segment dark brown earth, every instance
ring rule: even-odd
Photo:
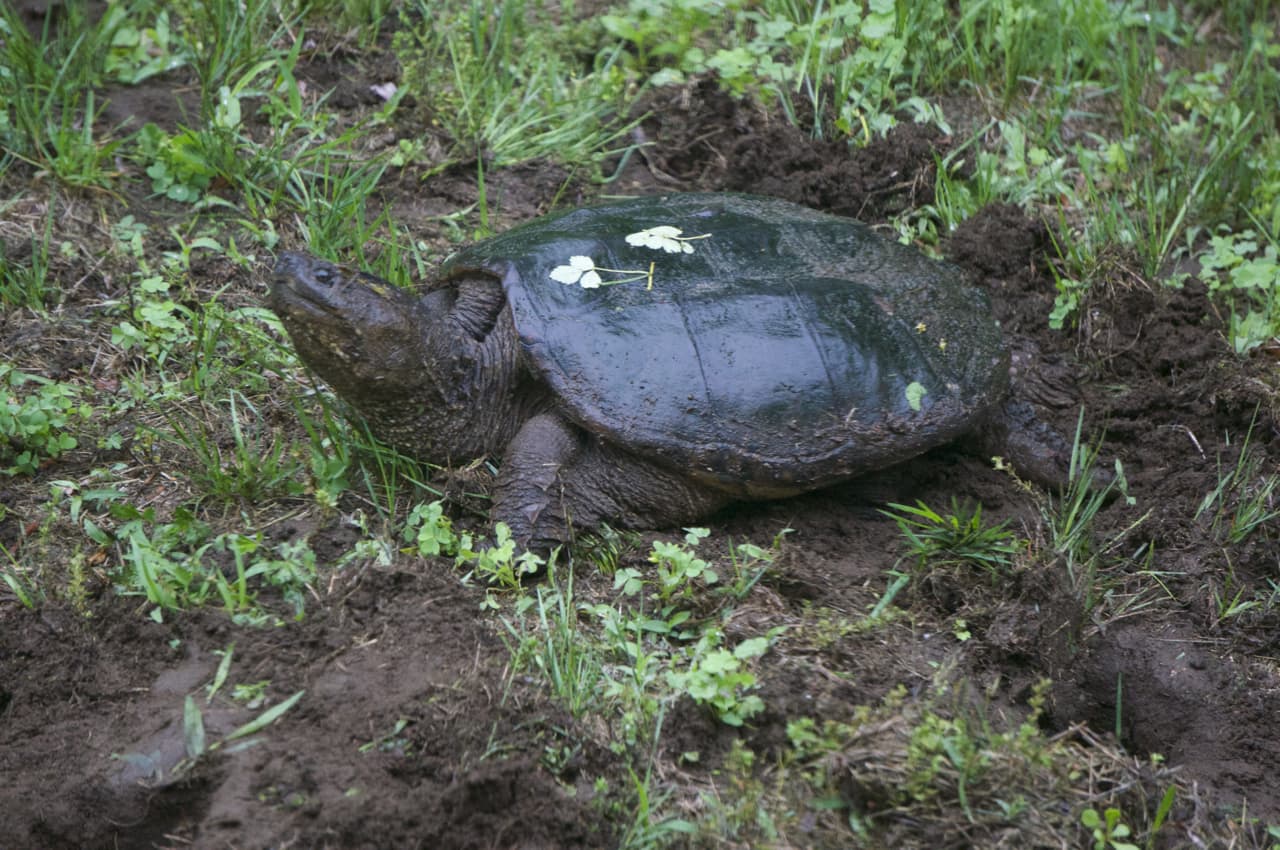
[[[82,609],[53,599],[30,611],[0,595],[0,845],[6,848],[576,848],[616,846],[629,821],[606,803],[628,781],[625,766],[531,681],[507,676],[500,626],[479,609],[482,591],[461,585],[449,562],[398,556],[391,566],[348,566],[316,587],[304,620],[277,627],[236,626],[219,610],[174,614],[155,624],[137,600],[113,595],[105,571],[117,554],[105,551]],[[1228,551],[1195,512],[1252,427],[1251,444],[1274,470],[1280,447],[1274,362],[1234,358],[1201,288],[1155,289],[1117,266],[1085,305],[1078,330],[1051,332],[1053,240],[1045,223],[1012,206],[981,211],[945,241],[943,251],[988,289],[1032,387],[1054,425],[1069,434],[1083,405],[1086,434],[1103,436],[1102,457],[1122,460],[1136,507],[1117,498],[1101,514],[1098,539],[1108,541],[1151,512],[1115,546],[1117,558],[1153,551],[1144,575],[1127,559],[1108,576],[1112,604],[1087,612],[1049,561],[1034,561],[996,590],[961,576],[939,576],[898,600],[912,615],[877,632],[841,634],[830,641],[766,655],[759,671],[766,712],[740,731],[718,724],[690,703],[678,704],[663,729],[667,756],[697,749],[699,782],[713,783],[737,736],[768,761],[786,742],[786,721],[802,716],[845,720],[854,705],[877,702],[896,685],[925,688],[943,662],[1019,716],[1037,678],[1053,677],[1046,732],[1083,722],[1104,738],[1121,718],[1121,744],[1141,759],[1157,752],[1218,806],[1280,823],[1280,624],[1274,604],[1224,620],[1213,598],[1280,579],[1276,528]],[[931,202],[934,163],[954,140],[907,123],[861,150],[811,140],[772,113],[733,100],[706,83],[653,98],[638,132],[654,144],[645,157],[633,157],[609,194],[695,189],[764,192],[882,226],[896,213]],[[1045,546],[1039,499],[974,454],[948,447],[864,482],[791,500],[729,509],[712,522],[713,538],[765,542],[790,527],[783,555],[734,616],[747,634],[821,610],[857,616],[879,597],[901,548],[897,527],[876,510],[885,502],[971,503]],[[11,310],[0,325],[0,346],[20,364],[42,362],[50,376],[119,380],[71,341],[104,293],[120,296],[125,276],[68,267],[54,270],[69,289],[51,319]],[[204,695],[224,650],[234,644],[233,681],[267,681],[273,702],[305,689],[305,698],[246,749],[223,748],[173,777],[182,752],[182,701],[196,695],[212,740],[250,718],[242,703]],[[50,480],[80,477],[111,458],[86,451],[44,469],[35,482],[0,482],[0,542],[18,557],[30,557]],[[421,182],[412,171],[387,177],[384,199],[424,239],[444,236],[434,214],[474,202],[473,168],[464,165]],[[493,172],[488,181],[498,229],[543,213],[569,177],[559,166],[540,164]],[[315,515],[274,531],[307,536],[322,559],[334,559],[357,539],[339,517]],[[162,125],[180,120],[182,80],[153,80],[127,97]],[[885,846],[968,846],[964,838],[914,835]],[[254,304],[261,296],[263,277],[232,280],[234,299]],[[314,80],[347,79],[364,72],[341,62],[311,68]],[[599,189],[578,180],[560,195],[564,204],[590,201]],[[946,635],[952,617],[963,616],[973,636],[961,645]],[[129,211],[162,219],[171,211],[138,198]],[[1070,376],[1046,390],[1032,377],[1037,372]],[[1185,804],[1172,817],[1182,824],[1203,816]],[[1182,831],[1165,846],[1193,846]],[[783,844],[813,846],[803,833]],[[644,548],[625,556],[642,568]]]

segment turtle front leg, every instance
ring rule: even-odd
[[[496,483],[491,514],[494,521],[505,522],[511,529],[513,538],[522,545],[529,546],[535,543],[554,545],[568,539],[562,475],[563,468],[572,466],[583,450],[582,435],[555,414],[543,413],[526,421],[507,447],[501,470]]]
[[[542,413],[528,420],[509,444],[495,491],[491,518],[508,524],[516,541],[530,548],[548,549],[570,540],[575,530],[591,530],[604,523],[623,528],[656,528],[692,522],[727,504],[731,499],[723,492],[701,485],[634,455],[605,444],[554,413]]]

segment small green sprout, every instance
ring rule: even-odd
[[[1129,837],[1131,833],[1130,828],[1120,821],[1121,813],[1118,808],[1108,807],[1102,816],[1092,807],[1081,812],[1081,823],[1092,831],[1095,850],[1140,850],[1136,844],[1121,840]]]

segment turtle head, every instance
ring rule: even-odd
[[[432,309],[420,299],[375,276],[299,253],[285,252],[277,260],[267,304],[281,319],[301,359],[348,401],[362,409],[366,400],[411,394],[419,388],[426,363],[425,337],[432,323]]]
[[[469,279],[418,295],[396,287],[373,275],[298,253],[286,252],[279,257],[266,304],[280,317],[301,360],[363,416],[376,436],[415,457],[437,463],[500,451],[521,419],[512,394],[516,364],[514,333],[493,333],[494,312],[502,305],[502,288],[491,278]]]

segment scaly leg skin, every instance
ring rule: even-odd
[[[517,543],[543,552],[570,540],[575,529],[589,531],[604,523],[623,528],[657,528],[693,522],[728,503],[731,499],[720,491],[693,482],[627,452],[605,444],[554,413],[542,413],[528,420],[508,446],[495,490],[491,518],[508,524]]]
[[[1018,474],[1050,491],[1060,491],[1069,484],[1072,442],[1040,419],[1032,405],[1017,399],[1009,399],[996,414],[981,435],[981,444],[985,454],[1003,456],[1010,461]],[[1095,466],[1092,471],[1091,489],[1103,489],[1114,480],[1114,473],[1102,466]]]

